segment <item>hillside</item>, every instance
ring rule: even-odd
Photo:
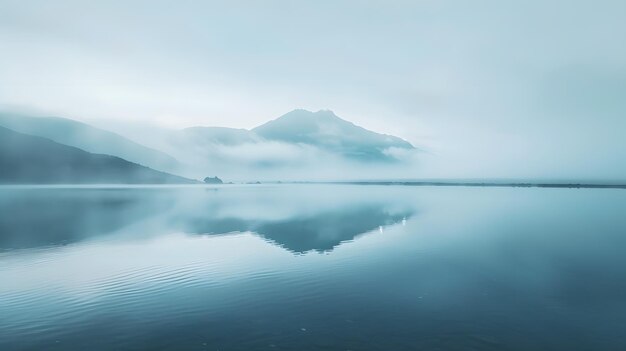
[[[396,159],[387,152],[393,148],[411,150],[415,149],[409,142],[397,137],[378,133],[368,130],[338,117],[332,111],[324,110],[313,112],[302,110],[294,110],[274,120],[268,122],[251,130],[219,127],[193,127],[176,132],[172,139],[177,147],[182,147],[183,154],[187,150],[196,150],[209,155],[216,152],[212,146],[225,146],[229,147],[247,144],[259,144],[265,142],[277,142],[293,145],[309,145],[330,152],[349,159],[364,161],[392,161]]]
[[[198,183],[193,180],[158,171],[130,162],[118,157],[100,154],[90,153],[74,147],[61,144],[48,139],[19,133],[6,128],[0,127],[0,183],[19,184],[83,184],[87,183],[116,184],[123,184]]]
[[[291,143],[298,143],[311,145],[350,157],[365,160],[380,160],[388,158],[384,151],[390,148],[415,149],[412,145],[403,139],[393,136],[378,133],[368,130],[338,117],[332,111],[322,110],[315,112],[299,109],[290,112],[278,118],[253,129],[256,134],[266,139]]]
[[[0,126],[25,134],[46,138],[59,143],[75,147],[92,153],[114,155],[129,161],[163,171],[175,171],[179,166],[178,160],[164,153],[136,143],[118,134],[100,129],[78,121],[57,117],[36,117],[6,113],[0,113]]]

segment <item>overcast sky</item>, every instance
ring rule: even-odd
[[[428,175],[470,177],[554,177],[626,179],[626,1],[434,1],[134,1],[0,0],[0,108],[28,110],[89,121],[133,121],[178,128],[196,125],[208,125],[250,128],[297,108],[330,109],[343,118],[373,130],[398,135],[427,150]]]

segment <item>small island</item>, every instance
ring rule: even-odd
[[[219,178],[216,176],[214,177],[206,177],[204,178],[204,182],[207,184],[223,184],[223,181]]]

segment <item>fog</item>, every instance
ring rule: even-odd
[[[182,164],[175,172],[194,179],[202,179],[206,176],[218,176],[227,182],[284,181],[317,181],[409,178],[419,172],[420,157],[427,154],[419,149],[408,150],[393,148],[384,149],[383,153],[390,156],[388,160],[366,160],[356,159],[309,144],[259,140],[232,145],[212,143],[198,143],[194,140],[177,136],[173,139],[171,132],[143,133],[143,136],[134,135],[144,144],[173,156]]]
[[[184,154],[195,167],[181,169],[182,175],[198,177],[208,172],[233,179],[386,178],[488,178],[626,180],[626,46],[625,2],[616,0],[576,1],[435,1],[246,2],[184,2],[154,1],[109,2],[1,0],[0,7],[0,109],[39,115],[55,115],[80,120],[172,153],[177,153],[147,131],[174,130],[195,126],[218,126],[250,129],[296,108],[331,109],[340,117],[374,131],[403,137],[422,151],[402,158],[401,164],[369,164],[349,162],[304,146],[295,147],[274,143],[215,148],[208,159]]]

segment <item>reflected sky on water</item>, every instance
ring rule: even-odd
[[[622,331],[626,326],[626,259],[621,251],[626,243],[626,191],[599,189],[431,188],[337,185],[265,185],[173,188],[0,189],[0,348],[5,349],[201,349],[214,350],[277,349],[350,349],[354,350],[431,349],[461,350],[588,349],[619,350],[626,345]]]

